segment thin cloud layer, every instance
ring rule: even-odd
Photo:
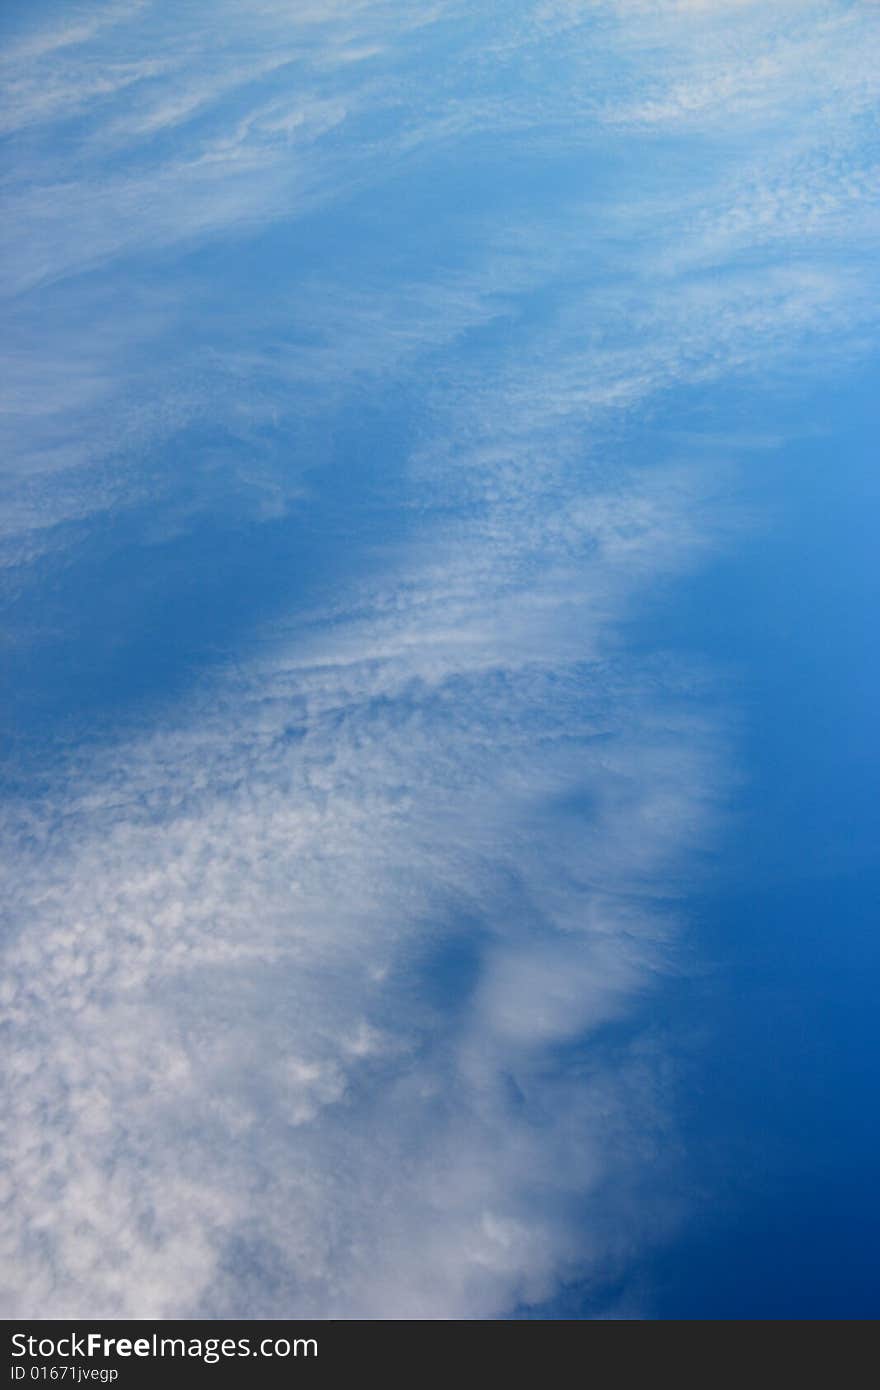
[[[671,906],[658,914],[656,897],[669,898],[683,842],[692,848],[711,820],[717,741],[709,723],[677,709],[661,672],[641,691],[625,663],[593,661],[578,669],[558,594],[528,593],[517,617],[476,598],[467,547],[442,566],[454,594],[439,591],[431,567],[387,619],[339,623],[193,700],[188,721],[111,750],[71,778],[60,838],[55,802],[9,809],[24,818],[7,891],[22,929],[7,953],[6,1007],[17,1038],[8,1119],[16,1184],[3,1266],[17,1272],[10,1308],[143,1316],[265,1314],[292,1306],[318,1316],[491,1316],[551,1293],[560,1271],[583,1257],[568,1205],[606,1182],[610,1149],[625,1167],[655,1120],[638,1063],[625,1052],[592,1078],[553,1061],[553,1050],[618,1018],[664,967]],[[622,1233],[594,1233],[598,1259],[611,1260]],[[591,565],[600,603],[614,558]]]
[[[674,1126],[662,1051],[645,1018],[677,955],[682,906],[734,778],[728,728],[712,673],[629,639],[645,603],[736,539],[735,468],[774,441],[663,424],[672,401],[813,372],[844,369],[876,327],[874,159],[865,117],[879,81],[877,11],[848,3],[786,6],[786,35],[751,3],[516,4],[496,19],[454,3],[254,4],[106,7],[11,37],[4,61],[15,80],[2,117],[13,165],[6,192],[3,562],[14,654],[51,716],[13,748],[6,798],[4,1005],[9,1067],[4,1113],[3,1308],[8,1317],[502,1317],[581,1278],[601,1291],[674,1219],[666,1184]],[[66,708],[48,687],[67,641],[80,679]],[[193,608],[191,569],[233,576]],[[142,672],[125,699],[125,660],[150,622]],[[814,77],[833,95],[834,121],[811,109]],[[271,553],[263,589],[237,591]],[[91,666],[106,671],[107,695],[86,685]],[[301,549],[318,577],[293,573]]]

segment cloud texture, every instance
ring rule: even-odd
[[[12,748],[5,818],[3,1006],[8,1089],[4,1103],[3,1308],[7,1317],[498,1317],[553,1297],[563,1280],[616,1278],[670,1219],[663,1183],[675,1122],[649,1002],[681,960],[675,945],[683,901],[714,834],[733,769],[716,683],[701,669],[629,638],[643,604],[736,538],[735,468],[767,451],[748,426],[720,437],[673,402],[844,369],[876,327],[876,133],[880,13],[872,4],[542,0],[505,7],[252,1],[227,5],[40,7],[6,41],[5,379],[2,550],[13,654],[38,682],[79,602],[97,613],[72,639],[81,659],[114,673],[112,598],[64,593],[119,536],[121,586],[155,583],[183,604],[197,538],[247,533],[251,568],[276,535],[329,554],[328,567],[300,591],[280,571],[238,623],[185,632],[188,661],[169,687],[82,713],[75,703]]]

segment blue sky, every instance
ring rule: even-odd
[[[5,1316],[253,1317],[860,1316],[877,1309],[867,1249],[876,1218],[875,1048],[872,809],[876,475],[878,6],[837,0],[521,0],[503,7],[388,0],[255,0],[175,5],[7,5],[3,19],[3,463],[0,527],[5,646],[3,1007],[9,1036],[2,1239]]]

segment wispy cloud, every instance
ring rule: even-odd
[[[194,698],[188,713],[72,772],[59,838],[54,800],[6,809],[24,823],[7,890],[20,933],[8,952],[5,1001],[15,1036],[10,1158],[18,1178],[4,1266],[17,1272],[9,1308],[149,1315],[280,1311],[287,1302],[315,1314],[487,1316],[551,1291],[555,1275],[577,1257],[564,1200],[605,1179],[608,1144],[645,1116],[626,1056],[591,1084],[554,1067],[547,1092],[548,1050],[614,1019],[664,965],[667,922],[653,900],[673,896],[676,860],[706,832],[718,753],[715,731],[680,710],[659,671],[650,679],[575,642],[557,585],[477,598],[485,580],[467,537],[403,576],[360,617],[319,628]],[[582,630],[595,603],[607,622],[609,571],[620,565],[614,541],[590,563],[593,595],[573,600]],[[465,965],[443,984],[443,956],[464,938]],[[640,545],[632,506],[625,519],[631,556]],[[640,530],[646,546],[659,519],[648,506]],[[29,1234],[49,1220],[38,1254],[28,1255]]]

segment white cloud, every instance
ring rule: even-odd
[[[452,614],[429,566],[392,624],[334,624],[310,646],[301,640],[195,699],[187,719],[111,749],[70,778],[62,837],[52,830],[58,803],[29,804],[27,831],[7,888],[21,932],[7,954],[6,1014],[18,1034],[10,1112],[16,1192],[3,1266],[14,1273],[9,1310],[149,1316],[241,1310],[242,1284],[224,1290],[224,1267],[242,1243],[259,1273],[254,1309],[344,1315],[487,1316],[551,1291],[554,1277],[577,1253],[558,1202],[605,1176],[608,1114],[628,1093],[626,1060],[616,1101],[560,1071],[553,1080],[566,1123],[544,1116],[546,1046],[581,1036],[620,1011],[663,965],[665,926],[648,904],[660,881],[668,896],[678,853],[706,828],[695,799],[713,795],[716,736],[687,719],[676,732],[673,693],[656,729],[658,702],[626,668],[569,670],[552,636],[559,601],[542,608],[543,646],[508,624],[500,632],[483,602],[484,630],[475,644],[466,624],[437,635],[425,613]],[[468,924],[479,978],[452,973],[449,998],[431,1001],[431,959]],[[472,552],[467,541],[458,560],[458,588],[473,607]],[[596,807],[586,824],[564,807],[585,786]],[[553,1196],[547,1214],[532,1208],[538,1190]],[[605,561],[591,566],[601,604]],[[704,823],[680,836],[681,817]],[[27,1233],[43,1231],[32,1254]]]

